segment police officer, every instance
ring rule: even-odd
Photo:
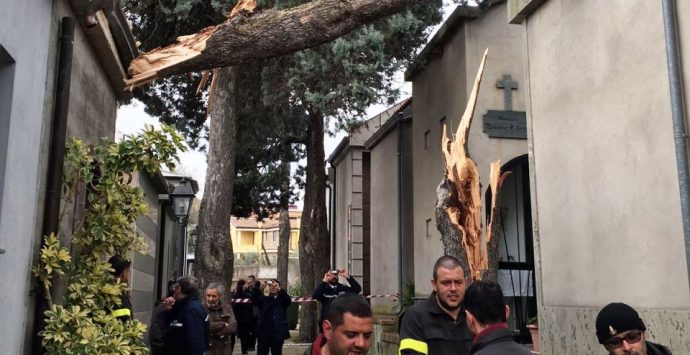
[[[414,305],[407,310],[403,316],[400,332],[400,355],[409,355],[425,354],[432,355],[455,354],[467,354],[472,344],[472,336],[467,326],[464,315],[459,311],[465,289],[465,279],[464,272],[458,260],[451,256],[443,256],[435,262],[431,283],[434,290],[427,300]]]

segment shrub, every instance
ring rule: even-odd
[[[133,228],[137,217],[147,211],[142,190],[131,184],[133,175],[138,171],[152,174],[157,173],[163,164],[172,170],[179,151],[185,151],[182,139],[172,127],[164,126],[158,131],[148,125],[140,135],[128,136],[120,142],[103,141],[100,145],[89,146],[78,140],[72,140],[66,147],[63,194],[66,199],[73,199],[78,189],[87,190],[84,212],[74,223],[73,235],[59,237],[54,234],[45,237],[38,264],[32,271],[42,285],[49,307],[45,314],[45,328],[41,331],[42,343],[48,354],[144,354],[148,351],[143,341],[146,326],[135,319],[121,323],[106,310],[115,308],[121,303],[119,295],[127,289],[127,285],[116,281],[110,274],[112,270],[106,259],[109,255],[118,254],[131,258],[134,252],[145,250],[146,244]],[[61,276],[66,286],[53,303],[53,281]]]

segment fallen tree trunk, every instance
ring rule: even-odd
[[[177,74],[230,66],[239,64],[250,59],[276,57],[326,43],[386,16],[401,11],[419,0],[318,0],[283,10],[266,10],[250,16],[242,15],[253,11],[254,4],[239,3],[227,21],[215,26],[208,27],[196,34],[178,37],[178,43],[162,48],[158,48],[142,55],[132,61],[129,68],[130,79],[125,82],[130,89],[161,77]]]

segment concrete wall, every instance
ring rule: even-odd
[[[372,167],[370,179],[371,185],[371,294],[387,294],[396,292],[399,287],[398,271],[400,259],[398,255],[399,244],[398,189],[398,162],[397,155],[398,147],[397,130],[393,130],[372,149],[370,154]],[[392,298],[375,298],[370,301],[375,313],[391,313],[392,309],[396,304]]]
[[[5,142],[0,142],[0,150],[4,150],[4,169],[0,168],[0,172],[4,172],[0,187],[0,249],[6,249],[6,254],[0,254],[0,283],[3,287],[0,305],[5,321],[0,323],[3,352],[9,354],[22,354],[30,351],[25,342],[32,326],[31,322],[34,299],[30,293],[30,270],[39,237],[42,220],[43,188],[45,177],[45,154],[46,130],[51,111],[46,104],[52,102],[52,91],[47,96],[46,91],[52,87],[52,67],[56,58],[54,44],[57,39],[56,24],[52,18],[52,1],[5,0],[0,8],[0,43],[14,64],[5,64],[0,81],[13,80],[10,93],[3,87],[2,95],[9,99],[3,103],[5,109],[0,109],[2,126],[6,131]]]
[[[137,186],[144,191],[145,199],[149,209],[148,213],[139,217],[136,222],[136,227],[138,232],[144,239],[149,248],[143,253],[135,253],[132,265],[132,272],[130,284],[131,299],[135,317],[145,324],[150,324],[151,313],[154,307],[154,303],[159,298],[156,294],[156,285],[157,279],[156,275],[157,261],[156,259],[159,251],[160,221],[160,214],[165,212],[161,210],[161,205],[158,199],[158,194],[166,192],[157,190],[150,177],[146,174],[138,173],[136,180]],[[166,274],[162,281],[166,281],[168,277]]]
[[[335,264],[331,267],[342,268],[346,268],[348,264],[348,247],[347,243],[348,233],[348,205],[352,203],[351,197],[352,195],[352,164],[349,150],[344,155],[335,162],[336,187],[335,190],[335,205],[334,205],[336,220],[335,233],[336,231],[335,249],[334,253],[335,257]]]
[[[616,301],[627,302],[641,311],[653,340],[669,345],[674,353],[690,353],[690,341],[682,333],[690,324],[690,299],[681,221],[671,119],[661,3],[640,0],[582,1],[550,0],[537,9],[524,23],[529,88],[532,189],[540,325],[542,329],[543,354],[589,354],[598,348],[593,329],[596,312],[605,304]],[[690,34],[687,2],[681,5],[682,33]],[[682,58],[687,81],[690,55]]]
[[[415,275],[416,291],[418,295],[428,295],[431,291],[430,279],[433,263],[442,253],[440,235],[436,228],[434,214],[437,186],[443,177],[444,165],[441,150],[441,119],[445,117],[445,122],[455,130],[465,109],[468,94],[471,89],[484,50],[488,47],[489,52],[469,139],[469,153],[477,164],[483,189],[482,197],[488,186],[490,162],[499,159],[504,163],[515,157],[525,154],[528,148],[525,140],[489,138],[482,130],[482,116],[488,110],[504,110],[503,91],[496,87],[496,82],[502,79],[502,75],[509,73],[521,88],[513,91],[513,111],[525,111],[524,99],[520,97],[523,86],[522,48],[519,44],[521,36],[520,29],[506,23],[504,3],[492,7],[479,18],[462,24],[446,42],[440,57],[433,58],[420,73],[413,78],[413,152],[415,264]],[[425,132],[429,132],[429,148],[425,150]],[[427,236],[427,222],[430,230]]]

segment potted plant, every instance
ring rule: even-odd
[[[527,323],[528,323],[526,327],[529,329],[532,341],[533,347],[533,352],[538,353],[540,352],[540,338],[539,333],[538,320],[537,316],[536,316],[529,318]]]

